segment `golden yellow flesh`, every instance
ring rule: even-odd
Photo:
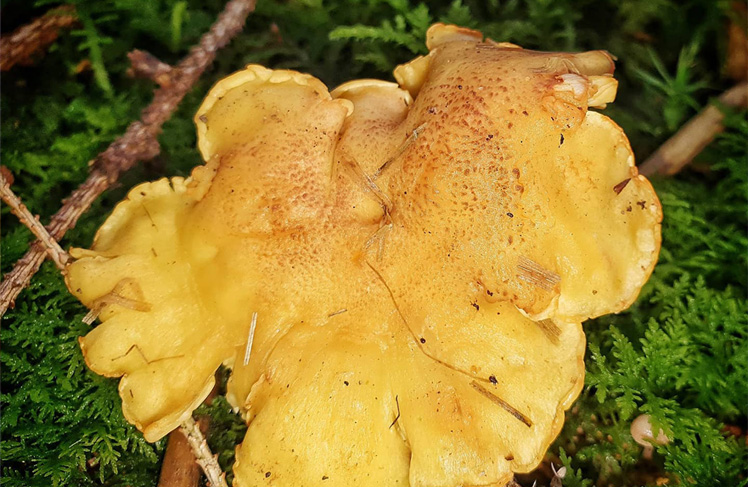
[[[67,280],[72,292],[98,313],[102,323],[80,341],[88,364],[97,373],[119,378],[125,416],[155,442],[191,414],[212,388],[214,371],[222,362],[233,368],[227,396],[249,422],[248,434],[237,455],[235,485],[412,485],[417,486],[502,485],[516,472],[534,469],[563,424],[563,415],[583,387],[584,319],[623,310],[632,303],[654,266],[660,243],[660,205],[649,183],[637,173],[626,136],[611,120],[587,108],[612,102],[615,92],[610,56],[601,52],[574,54],[540,53],[482,40],[478,32],[437,24],[429,32],[430,54],[395,70],[401,86],[371,79],[347,83],[330,94],[322,83],[307,75],[252,66],[216,84],[196,116],[200,149],[207,163],[186,179],[162,180],[137,186],[100,229],[92,250],[74,249]]]

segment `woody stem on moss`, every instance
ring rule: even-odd
[[[47,47],[57,39],[61,30],[71,28],[77,24],[78,18],[73,5],[65,5],[51,10],[42,16],[8,34],[0,38],[0,51],[2,55],[0,59],[0,71],[7,71],[17,64],[29,64]]]
[[[724,130],[723,120],[725,116],[718,106],[710,105],[687,123],[674,135],[669,139],[639,167],[640,173],[646,176],[651,176],[656,174],[665,175],[671,175],[675,174],[688,164],[710,143],[714,140],[715,136]],[[745,108],[748,104],[748,82],[742,82],[722,94],[718,99],[718,103],[730,108]]]
[[[10,183],[2,172],[0,172],[0,197],[9,207],[12,213],[16,215],[24,226],[26,226],[43,245],[48,255],[58,268],[59,270],[64,271],[64,267],[70,258],[69,254],[61,248],[57,241],[48,233],[46,229],[39,221],[38,217],[32,214],[19,198],[14,193],[10,187]]]

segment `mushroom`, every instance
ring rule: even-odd
[[[563,480],[565,477],[567,472],[567,468],[565,466],[561,466],[557,471],[554,465],[551,461],[551,469],[553,473],[553,477],[550,483],[550,487],[563,487]]]
[[[375,80],[350,81],[331,92],[313,76],[251,65],[215,85],[196,115],[200,151],[206,162],[186,178],[164,179],[135,187],[99,230],[91,250],[73,249],[67,276],[68,287],[102,322],[80,341],[88,366],[99,374],[119,378],[124,414],[151,442],[160,439],[189,416],[213,387],[213,373],[221,363],[233,368],[226,395],[248,423],[247,435],[237,454],[234,485],[482,485],[507,483],[513,473],[533,470],[563,425],[564,415],[583,387],[585,341],[581,321],[629,307],[652,271],[660,245],[661,207],[649,182],[637,173],[628,141],[619,126],[591,109],[612,101],[616,90],[611,57],[603,51],[575,54],[534,52],[484,39],[479,32],[436,23],[426,35],[430,53],[396,69],[398,84]]]
[[[632,423],[630,429],[631,434],[635,441],[637,443],[643,447],[643,455],[645,459],[652,459],[654,449],[654,445],[664,445],[668,444],[670,440],[663,430],[659,429],[656,438],[654,435],[650,416],[646,414],[642,414],[635,419]]]

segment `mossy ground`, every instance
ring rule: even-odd
[[[748,120],[744,111],[727,117],[728,129],[682,175],[653,181],[664,206],[663,249],[659,265],[635,306],[629,312],[588,323],[587,385],[548,457],[569,466],[564,485],[653,485],[666,479],[669,485],[746,485],[747,439],[729,433],[725,425],[745,427],[748,398],[748,324],[746,300],[748,186],[746,148]],[[618,57],[619,97],[606,112],[625,128],[641,161],[710,99],[732,84],[723,74],[730,2],[719,0],[512,0],[417,2],[406,0],[260,0],[242,35],[226,48],[164,128],[161,156],[123,176],[118,187],[106,193],[62,241],[63,246],[86,246],[115,203],[136,183],[164,176],[185,175],[199,162],[191,116],[208,88],[218,79],[250,62],[310,72],[331,86],[358,76],[391,79],[392,66],[424,51],[423,34],[432,21],[440,20],[477,28],[493,38],[543,50],[607,49]],[[45,56],[29,67],[17,67],[3,75],[0,101],[2,161],[16,176],[13,188],[44,222],[86,175],[88,162],[117,136],[151,99],[152,84],[125,76],[127,51],[144,48],[167,62],[176,62],[211,24],[224,3],[219,0],[75,0],[81,26],[62,35]],[[164,443],[149,444],[122,418],[115,382],[87,371],[76,341],[88,328],[80,320],[87,311],[68,294],[56,269],[48,262],[2,321],[2,417],[2,484],[10,486],[155,486]],[[230,465],[234,445],[243,435],[241,423],[221,398],[203,411],[212,415],[216,433],[210,440],[224,467]],[[673,439],[646,461],[628,432],[632,419],[645,412]],[[31,236],[4,207],[2,211],[2,272],[6,272],[26,249]],[[2,28],[5,33],[58,3],[49,0],[3,0]]]

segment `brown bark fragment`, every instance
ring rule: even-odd
[[[154,56],[147,52],[137,49],[127,54],[132,66],[128,70],[127,74],[133,77],[136,77],[149,79],[164,87],[170,84],[172,77],[171,73],[173,68],[167,64],[162,62]]]
[[[192,455],[191,461],[196,463],[200,466],[208,481],[208,485],[212,487],[227,487],[225,479],[225,474],[221,469],[217,460],[217,456],[212,453],[208,446],[202,430],[199,424],[190,418],[181,425],[180,428],[171,433],[181,434],[187,443]],[[158,487],[166,487],[160,485]]]
[[[69,261],[70,257],[49,234],[39,221],[38,217],[32,214],[29,210],[13,192],[10,188],[12,180],[8,181],[5,176],[7,169],[3,167],[6,171],[0,170],[0,197],[10,208],[11,212],[19,218],[20,222],[30,230],[45,247],[48,255],[59,269],[64,272],[65,264]]]
[[[169,433],[167,448],[164,457],[158,487],[197,487],[200,477],[200,469],[195,460],[194,455],[186,437],[180,431],[176,430]]]
[[[729,22],[727,28],[728,40],[726,66],[726,70],[729,77],[736,81],[743,81],[748,79],[748,36],[746,30],[748,27],[748,8],[745,3],[736,1],[732,3],[732,17]]]
[[[169,434],[166,450],[162,464],[158,487],[198,487],[200,478],[200,468],[196,460],[196,453],[190,445],[185,434],[181,431],[176,430]],[[210,425],[210,417],[199,417],[196,422],[202,435],[207,435]],[[219,376],[216,376],[216,385],[204,402],[209,405],[218,393]]]
[[[8,186],[12,186],[14,182],[14,177],[11,171],[5,166],[0,166],[0,174],[7,182]]]
[[[35,19],[30,23],[19,28],[10,34],[0,38],[0,71],[7,71],[17,64],[26,65],[33,63],[35,55],[40,53],[58,38],[60,30],[73,27],[77,22],[75,7],[71,5],[67,5],[50,10],[44,15]]]

